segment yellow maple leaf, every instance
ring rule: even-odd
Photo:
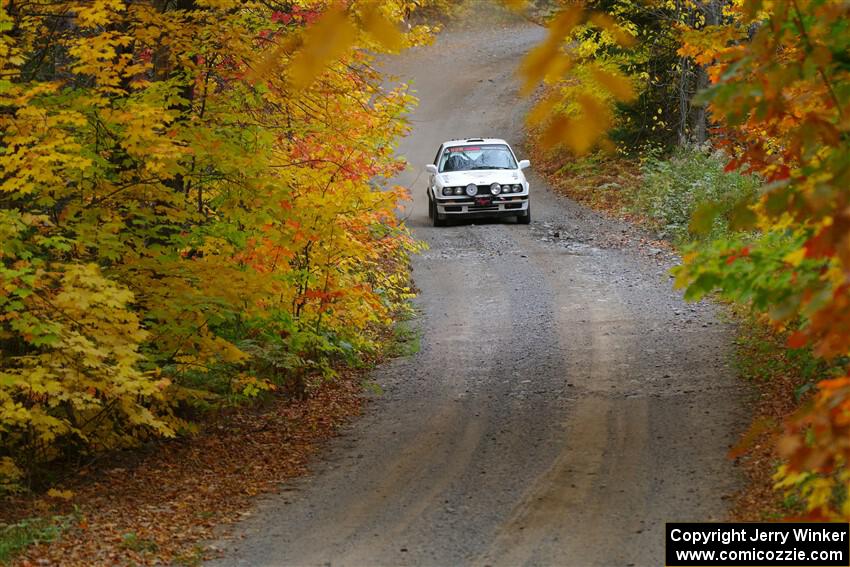
[[[67,501],[74,497],[74,492],[70,490],[60,490],[52,488],[47,491],[47,496],[51,498],[59,499]]]
[[[503,4],[511,10],[517,12],[524,10],[528,5],[528,0],[503,0]]]
[[[393,22],[381,12],[381,2],[372,2],[366,6],[362,16],[363,29],[381,45],[392,52],[399,51],[404,45],[404,36],[394,22]]]
[[[806,255],[806,248],[801,248],[789,253],[783,258],[785,262],[795,267],[800,265],[804,259]]]
[[[335,60],[342,56],[353,45],[356,35],[356,28],[346,12],[338,8],[331,8],[322,17],[306,30],[302,47],[294,57],[289,69],[289,78],[291,86],[297,90],[302,90],[307,87]]]
[[[590,71],[594,79],[601,85],[616,99],[620,101],[627,102],[633,100],[635,96],[634,88],[628,78],[619,73],[595,67],[591,67]]]
[[[562,47],[565,39],[575,26],[581,21],[584,11],[578,6],[573,6],[560,12],[552,21],[549,26],[549,35],[545,41],[530,51],[526,56],[520,66],[520,73],[524,79],[520,92],[524,95],[528,95],[540,81],[546,78],[561,75],[572,66],[572,58],[563,51]]]
[[[611,17],[606,14],[595,12],[588,18],[592,23],[608,32],[619,45],[623,47],[630,47],[634,45],[636,41],[633,35],[625,30]]]

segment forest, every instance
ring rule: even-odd
[[[294,397],[308,395],[311,380],[331,378],[337,361],[351,361],[375,348],[377,336],[410,296],[405,256],[417,247],[393,214],[404,194],[398,189],[378,190],[380,181],[401,167],[392,150],[405,125],[399,118],[412,100],[405,91],[383,91],[366,50],[349,51],[353,42],[375,51],[400,49],[427,30],[415,29],[406,38],[392,26],[404,5],[374,3],[358,6],[356,14],[339,10],[322,13],[320,5],[206,4],[97,3],[6,3],[3,16],[2,213],[2,471],[6,484],[34,474],[40,464],[85,451],[101,451],[192,430],[191,414],[221,399],[233,402],[281,388]],[[333,27],[340,44],[324,43],[325,27]],[[315,75],[331,62],[334,67],[319,78]]]

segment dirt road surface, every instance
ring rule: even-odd
[[[525,52],[544,37],[543,29],[518,19],[498,17],[482,2],[470,18],[439,36],[436,45],[420,48],[386,63],[401,79],[412,80],[421,103],[411,117],[414,129],[399,148],[411,165],[397,181],[412,187],[414,198],[408,225],[431,247],[414,262],[414,277],[420,292],[421,351],[383,366],[372,378],[385,389],[354,424],[329,446],[312,474],[265,498],[233,534],[217,544],[226,551],[213,565],[663,565],[664,521],[716,520],[724,518],[724,497],[734,492],[738,476],[724,455],[741,427],[740,394],[730,362],[732,327],[719,321],[709,306],[684,304],[666,273],[670,260],[664,251],[641,248],[632,229],[607,220],[553,194],[533,169],[534,157],[522,148],[524,103],[519,100],[514,69]],[[521,158],[530,158],[534,221],[527,227],[509,220],[430,228],[427,215],[426,176],[419,173],[444,139],[485,135],[507,138]]]

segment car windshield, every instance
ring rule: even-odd
[[[469,145],[448,147],[443,153],[440,159],[438,168],[439,172],[465,171],[483,169],[516,169],[516,163],[512,154],[508,147],[503,144],[485,144],[481,145]]]

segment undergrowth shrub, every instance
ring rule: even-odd
[[[757,177],[736,172],[723,171],[728,158],[719,153],[693,148],[681,148],[669,157],[663,157],[658,151],[649,150],[642,159],[642,184],[635,197],[634,206],[636,211],[650,219],[665,238],[680,242],[694,238],[688,230],[693,213],[703,203],[712,202],[719,208],[710,231],[702,236],[708,240],[729,234],[729,216],[736,204],[744,198],[755,195],[762,183]]]

